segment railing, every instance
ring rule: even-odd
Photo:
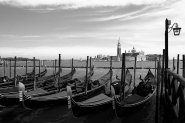
[[[178,123],[184,123],[185,121],[185,78],[184,78],[170,70],[167,70],[167,81],[165,83],[165,94],[166,106],[170,108],[169,112],[171,116],[169,116],[173,122]]]
[[[185,55],[183,55],[183,77],[178,74],[177,75],[178,71],[177,69],[177,73],[173,72],[173,71],[168,69],[166,70],[166,74],[163,73],[165,73],[163,70],[162,74],[163,72],[162,76],[165,75],[166,81],[164,81],[164,87],[163,86],[162,82],[161,85],[161,96],[162,94],[164,98],[163,100],[164,112],[168,112],[168,120],[173,123],[185,123],[185,77]],[[164,92],[163,89],[163,87],[164,88]],[[177,65],[178,67],[178,64]],[[163,80],[162,81],[163,83]]]

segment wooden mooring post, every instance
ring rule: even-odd
[[[173,56],[173,67],[172,69],[174,72],[175,68],[175,58]]]
[[[35,57],[33,57],[33,61],[34,71],[33,78],[34,76],[34,90],[36,90],[36,79],[35,75],[36,71],[35,68],[36,70],[35,65]]]
[[[14,64],[14,87],[16,87],[17,80],[16,77],[16,57],[15,55]]]
[[[40,61],[42,60],[39,60],[39,78],[40,76]]]
[[[27,75],[27,58],[26,60],[26,77]]]
[[[159,117],[159,109],[158,111],[159,107],[159,104],[158,106],[159,102],[159,85],[161,81],[160,77],[161,79],[161,71],[160,58],[159,61],[157,63],[157,77],[156,75],[157,79],[157,83],[156,94],[156,105],[155,118],[155,123],[158,123]]]
[[[160,109],[162,109],[163,98],[163,94],[164,82],[164,73],[165,75],[164,71],[164,67],[165,53],[165,49],[163,49],[163,53],[162,64],[161,77],[161,86],[160,90],[161,88],[160,93]]]
[[[177,56],[177,74],[179,74],[179,53]]]
[[[183,55],[183,64],[182,62],[183,66],[183,70],[182,68],[183,72],[182,70],[182,75],[185,79],[185,55]]]
[[[10,79],[11,77],[11,60],[10,58],[9,64],[9,68],[10,70],[9,69],[10,75]]]

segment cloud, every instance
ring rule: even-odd
[[[33,7],[44,6],[62,6],[64,8],[73,8],[88,7],[105,6],[125,6],[131,4],[138,5],[159,4],[163,3],[167,0],[135,0],[105,0],[107,1],[99,0],[0,0],[1,3],[4,4],[8,4],[14,6],[29,6]]]

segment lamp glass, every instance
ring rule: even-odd
[[[177,28],[173,28],[173,31],[175,36],[180,35],[181,28],[175,27]]]

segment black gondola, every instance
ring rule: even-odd
[[[140,82],[138,86],[134,88],[131,95],[129,95],[125,98],[121,100],[119,96],[114,96],[113,105],[113,109],[114,107],[116,115],[118,118],[122,118],[132,114],[136,112],[145,106],[146,104],[151,102],[152,97],[154,97],[154,94],[156,90],[156,85],[155,87],[156,82],[155,78],[151,71],[150,72],[150,68],[147,74],[143,80],[141,78],[142,82]]]
[[[0,105],[5,106],[10,106],[20,104],[19,99],[19,87],[15,87],[13,88],[2,90],[0,92]],[[37,92],[42,92],[45,90],[41,89],[46,87],[47,86],[40,88],[36,89],[38,90],[33,91],[33,86],[34,86],[32,83],[32,88],[30,88],[26,91],[29,91],[26,93],[37,94],[39,93]],[[60,70],[55,74],[55,78],[59,77],[59,76],[61,72],[61,70]],[[53,85],[47,85],[50,87],[52,86],[53,88]]]
[[[30,76],[24,76],[26,75],[21,76],[17,76],[16,79],[16,81],[20,81],[26,85],[27,86],[32,86],[33,84],[34,79],[32,74],[33,70],[31,73],[25,74]],[[3,83],[0,83],[0,90],[2,90],[10,88],[14,88],[14,79],[12,79]],[[47,73],[47,69],[45,66],[45,69],[41,72],[35,75],[36,79],[38,76],[42,76],[41,77],[45,75]]]
[[[32,109],[44,107],[54,105],[61,104],[59,105],[63,104],[67,104],[67,95],[66,88],[65,88],[69,81],[73,81],[69,79],[69,80],[61,82],[61,85],[59,85],[61,89],[59,90],[53,90],[48,92],[44,91],[39,93],[41,94],[35,94],[31,96],[30,97],[30,93],[23,93],[23,106],[27,109]],[[74,96],[76,96],[78,98],[84,95],[84,92],[80,92],[74,91]],[[71,87],[74,87],[74,89],[79,88],[75,86],[78,86],[78,82],[77,80],[77,84],[70,84]],[[93,67],[90,72],[89,71],[88,75],[93,75],[94,71]],[[63,78],[65,78],[68,76],[63,76]],[[81,81],[82,83],[79,84],[85,83]],[[83,80],[80,78],[79,78],[79,79]],[[75,78],[74,82],[76,80]],[[82,78],[84,78],[83,76]],[[62,79],[61,77],[60,79]],[[90,77],[89,78],[90,80]]]
[[[105,76],[108,78],[106,79],[104,79],[104,83],[103,83],[102,87],[101,87],[95,92],[93,92],[90,96],[90,94],[86,96],[87,97],[80,100],[76,100],[71,94],[71,90],[70,87],[66,87],[68,88],[68,104],[70,109],[71,107],[72,112],[74,117],[79,117],[102,110],[112,106],[112,102],[113,98],[112,98],[115,94],[114,87],[118,87],[120,83],[120,81],[113,82],[110,86],[107,84],[111,84],[107,81],[110,81],[110,76],[112,76],[112,71],[110,70],[109,72],[111,73],[109,76]],[[129,84],[132,81],[130,76],[131,75],[129,71],[127,71],[126,77],[131,79],[128,79],[128,82]],[[130,87],[127,83],[125,86],[126,86],[125,93],[128,94],[130,93]],[[106,93],[105,89],[110,89],[111,94]]]

